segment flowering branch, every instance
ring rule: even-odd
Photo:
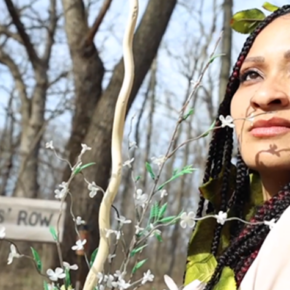
[[[160,165],[159,168],[158,172],[154,181],[154,184],[149,195],[149,199],[150,201],[155,192],[161,174],[163,170],[164,165],[166,161],[167,160],[172,156],[171,151],[177,152],[175,151],[177,150],[172,150],[173,145],[177,135],[181,123],[186,119],[184,118],[185,112],[191,100],[197,91],[201,83],[206,72],[210,65],[213,61],[215,57],[215,51],[216,51],[222,36],[222,32],[216,42],[213,51],[210,56],[210,57],[206,64],[202,70],[200,75],[197,81],[195,82],[191,82],[194,84],[189,96],[183,105],[179,113],[179,118],[177,122],[170,140],[170,142],[163,160]],[[143,221],[144,217],[149,205],[149,203],[147,203],[140,219],[139,224]]]
[[[130,0],[130,9],[129,20],[126,29],[123,41],[124,60],[125,74],[121,90],[118,97],[115,112],[112,135],[112,175],[107,189],[104,196],[100,207],[99,220],[99,226],[100,236],[99,249],[97,255],[85,281],[84,290],[93,290],[98,281],[97,274],[98,273],[103,271],[104,264],[109,254],[110,241],[106,236],[106,230],[110,229],[110,210],[120,185],[122,168],[122,144],[127,103],[132,89],[134,74],[134,63],[132,49],[133,36],[138,14],[138,0]]]

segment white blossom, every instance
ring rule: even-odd
[[[10,252],[8,257],[8,261],[7,263],[8,265],[12,263],[14,258],[20,258],[21,256],[17,251],[15,245],[11,244],[10,247]]]
[[[227,115],[225,119],[224,116],[220,115],[219,118],[220,121],[222,122],[221,127],[225,127],[227,126],[232,128],[236,127],[235,126],[233,122],[234,121],[232,117],[228,115],[228,117]]]
[[[158,229],[154,229],[154,225],[152,224],[150,224],[150,228],[153,230],[150,235],[149,238],[151,237],[155,237],[155,235],[161,235],[161,231]]]
[[[137,149],[138,147],[136,142],[134,141],[130,141],[129,144],[129,149]]]
[[[116,288],[118,288],[118,290],[122,290],[126,289],[130,287],[130,284],[125,282],[125,280],[121,279],[120,279],[117,281],[112,282],[112,286]]]
[[[186,212],[183,212],[180,217],[180,226],[183,228],[189,227],[192,228],[194,227],[196,222],[195,223],[195,218],[196,216],[194,212],[192,211],[187,214]]]
[[[144,193],[143,192],[141,189],[137,189],[135,195],[134,193],[135,204],[136,206],[140,206],[144,208],[148,200],[148,194]]]
[[[97,276],[98,282],[98,283],[102,283],[103,279],[104,281],[105,276],[102,274],[104,273],[98,272],[96,276]]]
[[[126,272],[121,272],[120,270],[116,270],[115,274],[113,275],[120,280],[120,279],[124,279],[123,278],[126,274]]]
[[[162,199],[169,194],[167,192],[164,188],[162,191],[161,189],[160,196],[161,200]]]
[[[5,227],[1,227],[0,230],[0,239],[1,239],[5,238],[6,234],[5,230],[6,232],[6,228]]]
[[[151,158],[152,162],[158,166],[160,168],[166,160],[166,157],[165,156],[161,156],[159,157],[153,157]]]
[[[116,255],[117,254],[109,254],[108,257],[108,262],[111,263],[114,257],[115,259]]]
[[[121,235],[121,232],[119,231],[114,230],[110,229],[105,229],[106,231],[106,238],[110,238],[108,237],[112,234],[115,234],[116,235],[116,239],[119,240]]]
[[[119,221],[120,225],[121,226],[125,224],[129,224],[133,221],[129,220],[125,220],[127,219],[123,216],[120,216],[120,218],[116,218],[117,221]]]
[[[106,286],[111,289],[112,287],[113,289],[113,283],[115,279],[113,275],[105,275]]]
[[[78,265],[76,264],[71,265],[67,262],[64,261],[63,264],[64,267],[69,270],[77,270],[78,269]]]
[[[81,225],[87,223],[83,220],[81,220],[83,219],[79,216],[77,216],[75,220],[76,225]]]
[[[183,290],[200,290],[204,289],[205,285],[205,284],[201,282],[202,281],[195,279],[197,280],[195,280],[184,287]],[[179,290],[179,288],[176,284],[172,278],[167,275],[164,275],[164,280],[169,290]]]
[[[53,141],[52,140],[48,142],[47,142],[45,146],[47,150],[48,149],[54,150]]]
[[[88,188],[90,192],[89,194],[90,198],[96,197],[94,196],[96,195],[98,191],[102,191],[100,187],[95,184],[95,182],[90,183],[88,184]]]
[[[135,234],[139,234],[140,232],[144,230],[144,228],[140,227],[137,225],[135,225],[136,230],[135,233]]]
[[[149,269],[146,273],[143,273],[143,278],[141,284],[143,284],[143,285],[147,282],[149,281],[152,282],[154,278],[154,276]]]
[[[73,247],[72,245],[72,250],[76,251],[77,250],[83,250],[84,248],[84,244],[86,243],[86,239],[82,240],[78,239],[80,240],[77,240],[75,245]]]
[[[58,199],[63,199],[65,196],[68,190],[68,186],[66,182],[62,182],[59,186],[59,188],[61,188],[61,190],[59,189],[57,189],[54,191],[55,195],[55,198]]]
[[[61,279],[65,278],[66,274],[65,274],[63,269],[59,267],[57,267],[54,272],[52,269],[48,269],[46,273],[47,273],[48,276],[51,281],[58,281],[56,280]]]
[[[85,144],[81,144],[82,148],[80,156],[81,155],[82,155],[87,151],[92,149],[93,148],[89,147]]]
[[[128,166],[130,168],[132,168],[132,164],[134,160],[134,158],[133,158],[129,160],[128,160],[123,163],[123,167]]]
[[[271,231],[274,227],[276,223],[275,219],[273,219],[269,221],[264,221],[264,224],[268,226],[269,226],[269,227]]]
[[[220,225],[224,225],[224,224],[227,218],[227,213],[225,212],[220,211],[217,216],[216,214],[215,217],[217,219],[217,223],[222,224]]]

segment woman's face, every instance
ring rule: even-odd
[[[290,170],[290,16],[286,15],[275,20],[270,24],[258,35],[240,69],[240,85],[231,102],[231,116],[236,119],[249,117],[253,115],[255,116],[251,121],[247,120],[234,120],[236,133],[240,147],[240,151],[245,162],[250,168],[260,171],[275,168],[277,171],[282,170]]]

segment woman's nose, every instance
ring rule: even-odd
[[[260,109],[264,111],[268,111],[281,109],[286,107],[289,106],[290,101],[289,99],[289,95],[286,90],[280,85],[279,87],[277,84],[264,82],[259,89],[258,88],[254,95],[251,99],[251,106],[255,109]]]

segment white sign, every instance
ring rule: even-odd
[[[53,238],[48,227],[57,227],[57,221],[60,213],[61,203],[60,201],[12,197],[0,197],[0,227],[4,225],[7,239],[36,241],[43,242],[53,242]],[[62,204],[62,213],[59,225],[59,239],[61,242],[64,228],[64,216],[66,204]]]

